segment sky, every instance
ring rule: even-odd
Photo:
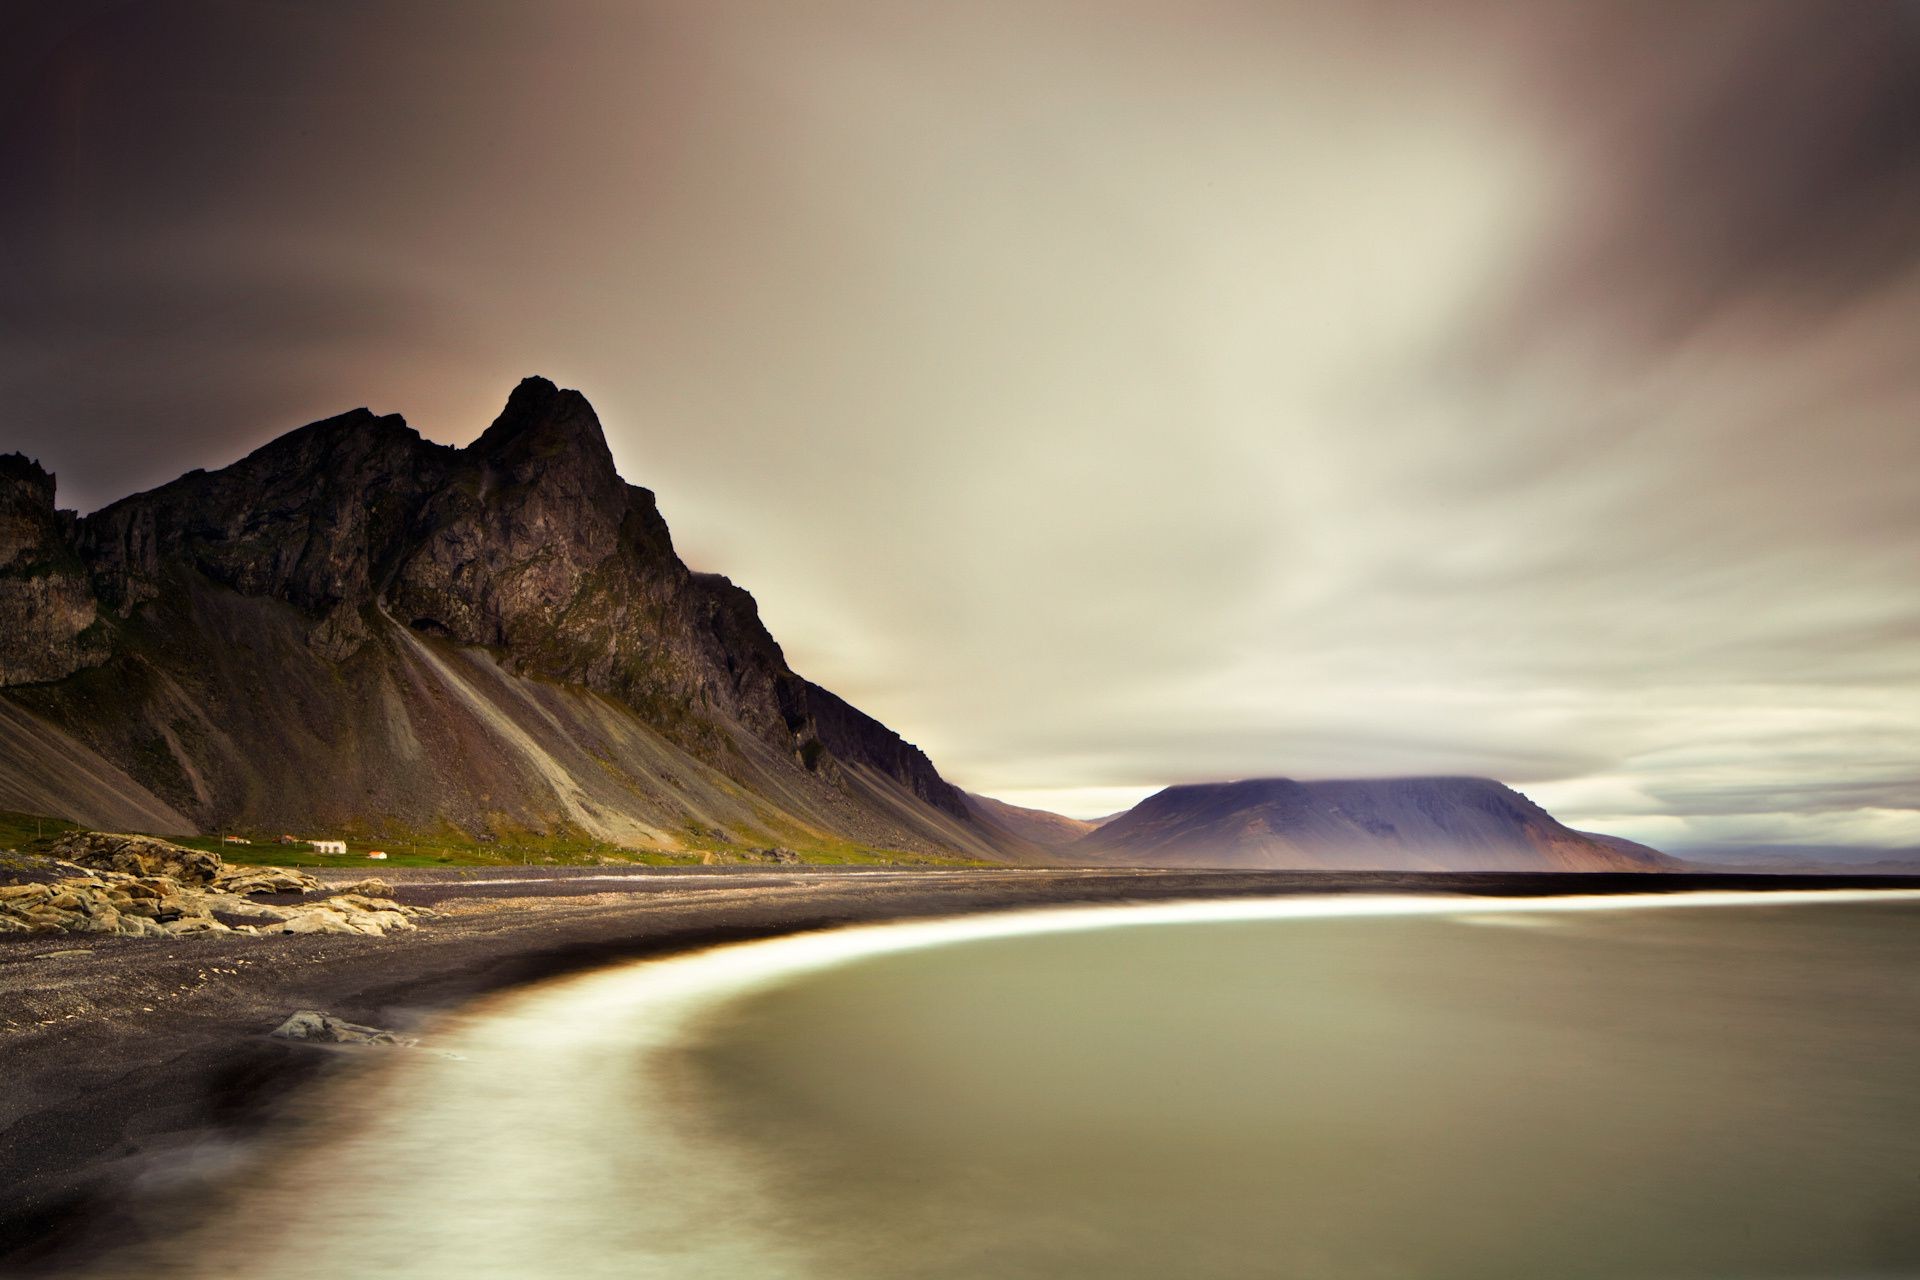
[[[894,726],[969,790],[1090,817],[1172,783],[1258,776],[1494,775],[1575,823],[1680,851],[1747,844],[1920,845],[1920,5],[1887,0],[1612,3],[855,2],[10,2],[0,22],[0,445],[43,460],[78,510],[238,456],[286,429],[363,404],[453,444],[478,436],[521,376],[540,372],[589,396],[627,479],[654,489],[686,560],[750,588],[794,666]]]

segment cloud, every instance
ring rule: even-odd
[[[688,557],[748,585],[795,665],[904,731],[967,787],[1094,808],[1167,781],[1274,774],[1487,773],[1519,784],[1575,821],[1686,844],[1763,830],[1912,842],[1903,778],[1920,777],[1920,377],[1910,356],[1920,301],[1920,26],[1910,5],[1731,0],[1681,6],[993,4],[913,11],[871,3],[610,6],[582,1],[540,12],[436,5],[51,7],[11,52],[0,156],[17,180],[0,199],[0,379],[8,446],[42,452],[81,506],[240,454],[273,432],[359,404],[401,413],[438,440],[472,439],[519,375],[539,370],[590,395],[628,478],[655,489]]]

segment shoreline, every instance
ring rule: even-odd
[[[8,940],[0,949],[0,1030],[10,1081],[0,1118],[0,1265],[17,1274],[50,1273],[136,1239],[218,1177],[203,1166],[208,1152],[271,1141],[320,1081],[366,1056],[267,1036],[294,1009],[311,1008],[400,1033],[477,999],[542,980],[620,962],[842,926],[1030,908],[1314,894],[1434,894],[1492,898],[1811,889],[1916,889],[1920,877],[1577,873],[1341,873],[1141,870],[717,870],[507,869],[511,874],[395,869],[395,898],[437,912],[418,932],[384,937],[207,938],[161,941],[68,935]]]

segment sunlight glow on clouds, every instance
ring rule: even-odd
[[[1920,26],[1900,4],[1456,5],[1046,4],[609,4],[543,6],[77,6],[14,44],[22,95],[0,122],[14,192],[0,201],[0,244],[29,247],[0,306],[0,378],[12,410],[5,439],[60,470],[65,501],[87,505],[239,455],[272,433],[365,402],[449,442],[472,439],[523,373],[545,372],[596,403],[627,478],[654,488],[688,560],[748,586],[795,666],[901,730],[970,790],[1093,816],[1167,783],[1271,774],[1487,773],[1520,786],[1570,822],[1660,843],[1920,843],[1920,169]]]

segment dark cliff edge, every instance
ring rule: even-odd
[[[1632,841],[1574,831],[1515,790],[1485,778],[1440,777],[1306,782],[1280,778],[1168,787],[1061,849],[1064,857],[1092,863],[1180,867],[1433,871],[1669,871],[1683,869],[1679,861]]]
[[[55,510],[53,478],[25,457],[0,457],[0,731],[10,748],[0,766],[0,806],[146,830],[174,814],[199,827],[306,828],[377,821],[424,829],[577,831],[618,844],[677,849],[706,842],[893,849],[981,857],[1001,856],[1004,833],[979,819],[923,753],[884,725],[792,671],[746,590],[682,563],[652,493],[620,478],[595,413],[581,394],[529,377],[483,434],[465,449],[430,443],[396,417],[359,409],[294,430],[219,471],[194,473],[81,518]],[[50,752],[70,761],[58,777],[30,760]]]

